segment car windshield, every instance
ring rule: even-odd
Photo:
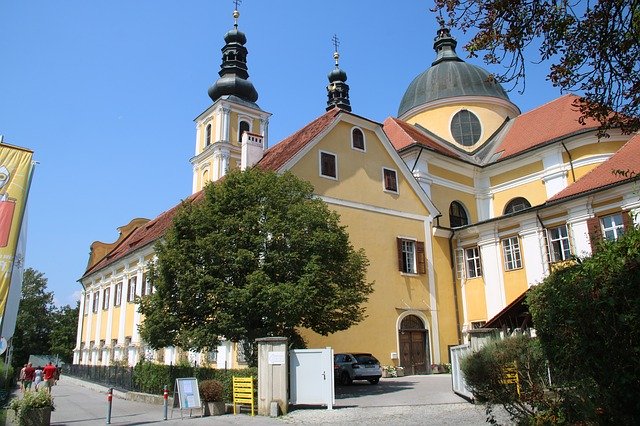
[[[356,359],[359,364],[369,365],[374,364],[378,364],[378,360],[374,357],[370,355],[355,355]]]

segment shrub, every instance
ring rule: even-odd
[[[546,387],[546,363],[538,341],[527,336],[516,336],[502,340],[498,340],[489,343],[478,351],[473,353],[462,359],[461,366],[467,385],[471,388],[476,399],[486,404],[488,418],[488,422],[495,422],[493,411],[493,405],[502,405],[509,414],[514,422],[519,424],[533,422],[543,414],[552,411],[556,403],[555,399],[549,394],[545,394]],[[517,380],[508,380],[508,374],[515,378],[513,374],[517,376]]]
[[[221,382],[213,379],[205,380],[199,383],[199,389],[201,398],[203,402],[218,402],[223,401],[223,386]]]

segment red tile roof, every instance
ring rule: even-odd
[[[385,133],[397,151],[414,144],[418,144],[428,149],[451,157],[460,159],[461,157],[453,151],[446,148],[434,141],[414,126],[397,118],[389,117],[384,121],[383,128]]]
[[[311,122],[296,132],[275,145],[266,151],[262,159],[257,163],[257,167],[267,170],[277,170],[307,145],[312,140],[333,123],[338,115],[342,110],[338,108],[333,108],[321,116]]]
[[[640,134],[636,134],[621,148],[612,156],[606,161],[596,167],[572,184],[548,200],[550,202],[592,191],[598,189],[636,179],[640,176]],[[612,173],[617,170],[634,172],[634,176],[625,176]]]
[[[575,95],[567,94],[519,116],[515,118],[505,137],[494,152],[501,153],[500,161],[541,144],[572,134],[592,129],[599,127],[599,123],[593,120],[587,120],[585,125],[580,124],[578,120],[581,114],[573,104],[579,97]]]
[[[171,225],[174,217],[182,203],[160,214],[159,216],[137,228],[126,237],[111,251],[104,257],[92,266],[87,269],[82,278],[105,267],[122,258],[131,252],[157,240],[164,235],[166,231]],[[197,201],[201,199],[203,195],[203,191],[199,191],[182,201],[186,203]]]

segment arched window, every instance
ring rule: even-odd
[[[505,207],[504,214],[514,213],[531,207],[531,204],[525,198],[521,197],[517,197],[510,201]]]
[[[207,170],[205,170],[202,175],[202,185],[204,186],[209,180],[209,171]]]
[[[357,128],[353,128],[352,133],[352,148],[364,151],[365,150],[365,146],[364,135],[361,129]]]
[[[242,136],[244,132],[249,132],[250,130],[250,126],[248,122],[246,121],[240,121],[239,125],[239,129],[238,138],[239,143],[242,143]]]
[[[456,142],[464,146],[471,146],[478,142],[481,135],[481,127],[480,122],[476,115],[467,110],[461,110],[453,116],[451,123],[451,133]]]
[[[467,225],[469,222],[466,210],[463,204],[457,201],[453,201],[450,205],[449,212],[450,223],[450,227],[454,228],[455,227],[459,227]]]
[[[205,146],[209,146],[211,143],[211,124],[209,124],[206,126],[205,139]]]

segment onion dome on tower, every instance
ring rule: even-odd
[[[335,49],[333,56],[335,60],[335,67],[328,75],[329,84],[327,86],[327,93],[328,97],[326,110],[328,111],[335,107],[351,112],[349,96],[349,86],[346,84],[347,76],[346,72],[339,67],[339,59],[338,46],[339,42],[336,36],[334,34],[333,41]]]
[[[239,12],[235,9],[233,13],[234,21],[234,28],[226,33],[224,37],[225,45],[222,50],[223,54],[221,68],[219,72],[220,78],[209,88],[208,93],[210,97],[214,102],[224,96],[230,98],[234,97],[241,100],[252,103],[256,102],[258,98],[258,94],[252,83],[248,80],[249,74],[246,59],[248,51],[244,45],[247,40],[245,34],[238,30],[238,22]]]
[[[416,77],[408,87],[402,99],[398,112],[398,117],[402,119],[408,112],[435,101],[450,98],[465,96],[477,96],[495,98],[511,103],[509,98],[502,86],[484,69],[465,62],[457,55],[455,50],[457,43],[450,33],[449,29],[444,26],[444,22],[442,22],[435,38],[434,46],[437,56],[431,67]]]

